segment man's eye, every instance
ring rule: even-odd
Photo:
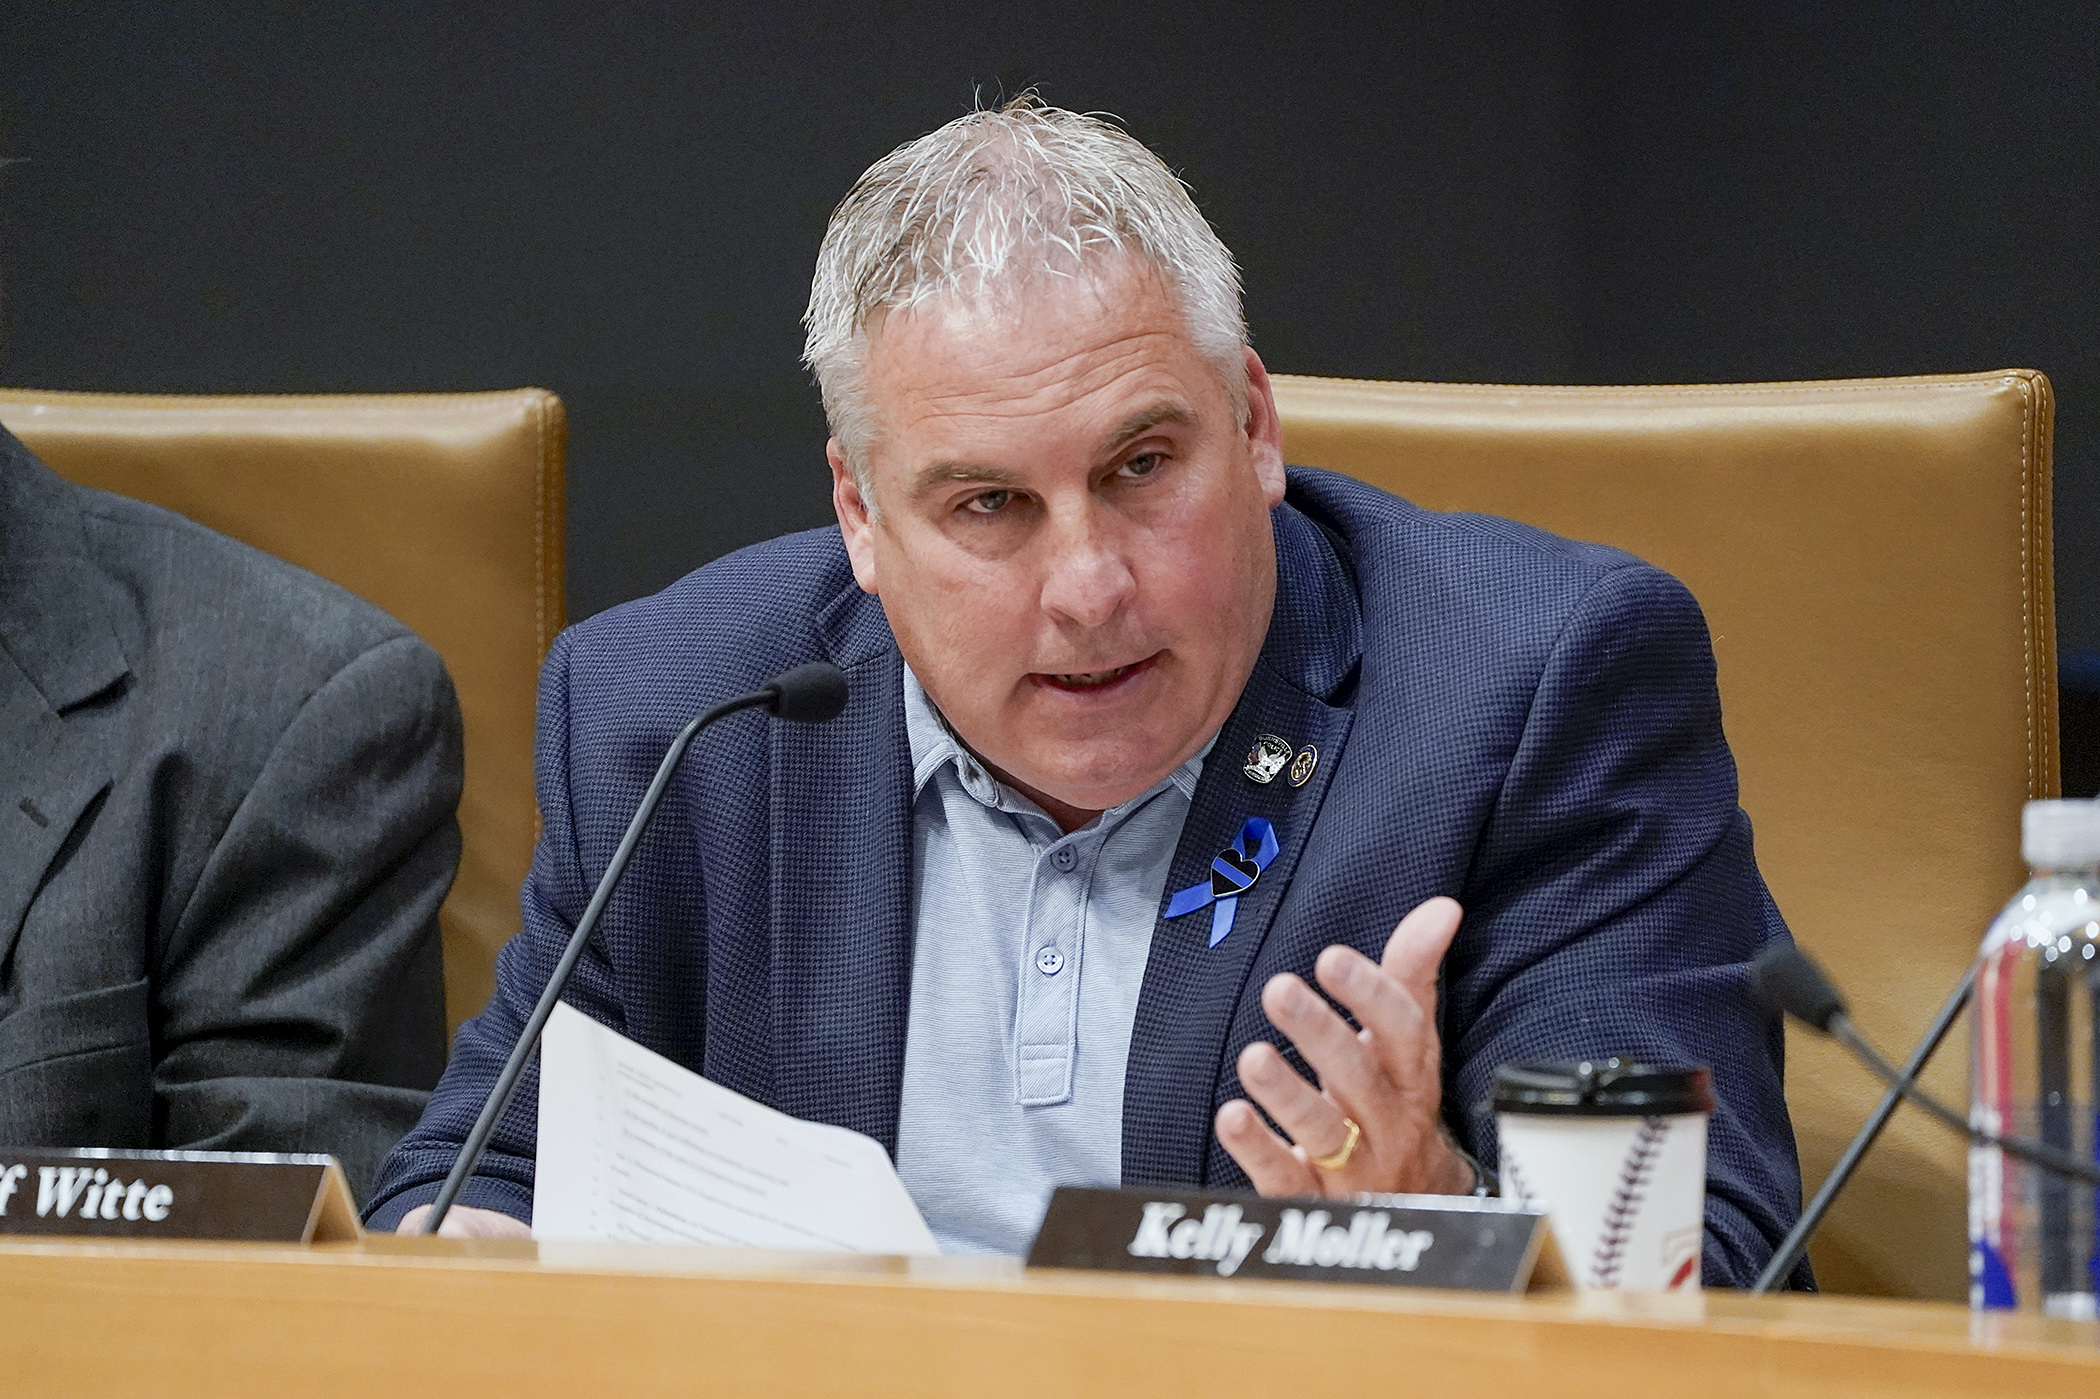
[[[982,493],[969,499],[963,508],[971,513],[988,514],[998,513],[1011,503],[1014,494],[1007,490],[994,490]]]
[[[1157,470],[1164,462],[1163,454],[1149,453],[1130,459],[1123,467],[1124,473],[1130,476],[1139,477],[1148,476]]]

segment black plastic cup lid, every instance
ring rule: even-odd
[[[1660,1116],[1712,1112],[1714,1102],[1707,1068],[1653,1065],[1618,1056],[1593,1060],[1503,1065],[1498,1071],[1493,1098],[1494,1111],[1518,1114],[1586,1116]]]

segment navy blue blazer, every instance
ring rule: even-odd
[[[1428,512],[1341,476],[1293,468],[1286,503],[1273,512],[1279,588],[1265,647],[1197,787],[1166,889],[1194,884],[1250,815],[1272,820],[1282,847],[1215,950],[1203,914],[1157,924],[1129,1051],[1122,1146],[1124,1181],[1248,1185],[1211,1130],[1215,1109],[1240,1093],[1235,1056],[1254,1037],[1278,1038],[1257,1004],[1263,982],[1344,941],[1375,959],[1400,916],[1431,895],[1455,895],[1467,916],[1445,963],[1439,1012],[1448,1117],[1459,1139],[1485,1162],[1495,1159],[1494,1120],[1484,1101],[1499,1063],[1617,1053],[1711,1066],[1719,1107],[1711,1124],[1705,1277],[1739,1285],[1751,1279],[1798,1211],[1798,1166],[1781,1090],[1782,1036],[1746,994],[1744,963],[1787,932],[1755,866],[1701,611],[1681,583],[1629,555],[1493,518]],[[838,721],[806,727],[743,714],[712,727],[688,754],[565,996],[573,1005],[663,1055],[787,1113],[855,1129],[895,1150],[912,967],[910,769],[899,654],[878,601],[856,588],[837,530],[824,528],[745,549],[563,633],[543,669],[536,772],[544,829],[523,896],[524,929],[501,954],[492,1004],[463,1028],[428,1112],[385,1165],[370,1215],[382,1227],[431,1198],[670,740],[691,715],[796,663],[828,657],[848,674],[852,697]],[[528,1074],[463,1202],[530,1218],[537,1079]],[[1323,757],[1304,787],[1249,782],[1236,759],[1264,732],[1315,745]]]

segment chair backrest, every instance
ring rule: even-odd
[[[2058,792],[2050,517],[2051,390],[2042,374],[2016,369],[1990,374],[1784,384],[1601,388],[1384,383],[1277,377],[1287,460],[1343,471],[1432,509],[1482,511],[1627,549],[1677,574],[1703,603],[1713,635],[1724,713],[1763,872],[1797,939],[1823,961],[1850,996],[1857,1021],[1892,1053],[1908,1049],[1959,977],[1992,913],[2022,881],[2017,825],[2022,801]],[[1956,1297],[1966,1295],[1964,1144],[1940,1128],[1901,1112],[1821,1231],[1812,1255],[1825,1290]],[[1790,1032],[1788,1086],[1808,1190],[1814,1189],[1880,1092],[1830,1044]],[[1951,1035],[1927,1081],[1957,1102],[1966,1098],[1966,1030]]]
[[[458,692],[465,724],[465,785],[459,809],[463,843],[459,872],[442,912],[448,1018],[453,1025],[478,1011],[491,993],[494,955],[519,924],[518,897],[538,828],[531,767],[537,668],[563,619],[564,412],[558,398],[541,389],[441,395],[180,397],[0,390],[0,421],[56,472],[77,482],[157,504],[317,573],[389,612],[425,639],[444,659]]]

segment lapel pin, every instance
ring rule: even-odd
[[[1272,734],[1262,734],[1257,737],[1244,762],[1242,772],[1250,781],[1265,785],[1271,783],[1291,760],[1294,746],[1284,739]]]
[[[1311,744],[1299,751],[1289,768],[1288,777],[1289,784],[1294,788],[1302,788],[1312,776],[1318,761],[1317,749]]]
[[[1263,817],[1247,817],[1237,838],[1213,858],[1207,879],[1174,893],[1163,916],[1170,920],[1208,906],[1214,910],[1208,946],[1214,948],[1231,932],[1239,897],[1250,889],[1279,853],[1280,844],[1272,823]]]

